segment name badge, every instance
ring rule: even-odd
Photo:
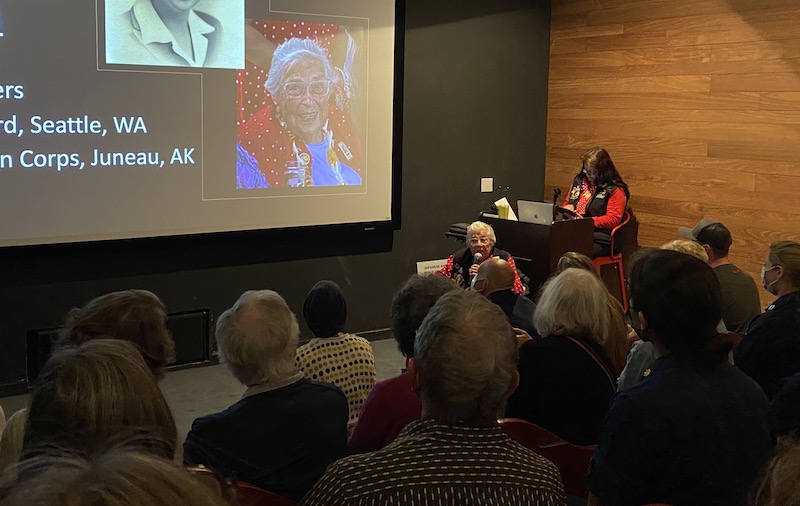
[[[344,141],[339,141],[338,146],[348,161],[352,160],[353,156],[351,152],[348,148]]]

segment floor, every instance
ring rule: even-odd
[[[168,372],[161,384],[162,390],[173,412],[181,442],[190,429],[193,420],[198,417],[223,410],[238,400],[245,389],[241,384],[230,375],[225,367],[220,364]],[[405,364],[404,358],[397,348],[397,343],[393,338],[372,341],[379,381],[397,375]],[[0,404],[8,417],[19,409],[27,406],[30,396],[26,394],[0,398]]]

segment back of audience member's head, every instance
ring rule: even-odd
[[[605,346],[609,333],[609,321],[608,296],[606,288],[595,274],[586,270],[577,268],[569,268],[547,280],[542,290],[534,317],[534,325],[541,336],[558,335],[587,338]]]
[[[347,303],[339,286],[332,281],[325,280],[317,282],[308,293],[303,306],[303,316],[307,325],[314,336],[322,338],[333,337],[339,334],[344,328],[347,317]]]
[[[119,340],[95,339],[76,346],[64,347],[53,354],[41,372],[31,398],[22,450],[22,459],[43,453],[54,447],[90,454],[107,448],[122,438],[136,438],[145,442],[154,454],[173,459],[177,443],[177,432],[172,414],[162,393],[134,344]]]
[[[800,481],[798,477],[800,473],[800,441],[788,437],[779,439],[775,455],[770,462],[763,479],[757,488],[754,506],[794,506],[800,504]]]
[[[712,222],[699,230],[695,238],[700,245],[708,245],[716,258],[723,258],[728,256],[732,242],[732,237],[730,231],[724,224],[717,222]]]
[[[140,289],[132,289],[105,294],[92,300],[81,308],[74,308],[68,312],[64,327],[59,333],[61,345],[78,344],[97,338],[110,338],[130,341],[136,344],[152,373],[159,378],[163,375],[163,367],[175,361],[175,345],[166,327],[166,308],[163,302],[152,292]]]
[[[295,355],[299,338],[299,326],[294,314],[280,295],[272,290],[251,291],[244,292],[233,306],[221,314],[217,321],[215,334],[219,349],[220,359],[242,384],[249,386],[283,380],[296,373]]]
[[[592,261],[588,256],[575,252],[565,252],[559,259],[557,265],[556,274],[560,273],[569,268],[575,268],[589,271],[600,277]]]
[[[16,469],[18,478],[14,482],[4,485],[0,491],[0,500],[4,506],[143,506],[221,506],[226,504],[219,495],[209,488],[205,487],[188,472],[169,460],[158,457],[136,448],[118,447],[99,454],[88,456],[64,451],[36,456],[20,463]]]
[[[413,357],[416,332],[427,314],[441,296],[452,291],[461,289],[448,278],[436,275],[424,276],[412,275],[394,295],[391,306],[391,329],[396,340],[400,351],[407,357]]]
[[[717,334],[716,327],[721,318],[720,285],[712,269],[700,259],[677,251],[652,249],[641,251],[634,260],[630,277],[631,310],[634,316],[634,327],[640,326],[640,335],[652,337],[654,335],[672,353],[708,366],[714,365],[725,359],[731,345],[729,340]],[[637,317],[641,313],[644,319]]]
[[[694,257],[704,262],[708,262],[709,258],[708,255],[704,249],[698,242],[684,239],[676,239],[668,242],[662,245],[659,249],[677,251]]]
[[[489,426],[494,425],[518,379],[516,368],[518,348],[514,332],[501,309],[480,295],[468,291],[458,290],[443,295],[426,316],[417,333],[414,360],[408,366],[417,370],[419,381],[419,394],[423,407],[423,416],[449,423],[459,423],[471,426]]]
[[[505,260],[498,257],[492,257],[482,262],[474,279],[474,287],[475,291],[485,296],[488,296],[495,292],[507,290],[512,290],[515,282],[516,274],[514,267]]]

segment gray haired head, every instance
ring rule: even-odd
[[[415,345],[415,366],[419,376],[419,393],[425,416],[449,423],[460,423],[470,426],[493,426],[504,407],[515,377],[518,352],[516,339],[507,318],[500,308],[478,294],[458,289],[442,296],[426,316],[417,333]]]
[[[240,382],[247,386],[283,380],[296,373],[295,354],[299,337],[299,327],[295,316],[281,296],[276,292],[269,290],[251,291],[244,292],[233,306],[221,314],[217,321],[215,333],[221,361]]]
[[[338,74],[334,69],[326,52],[317,42],[311,39],[299,38],[290,38],[278,46],[273,55],[268,77],[264,86],[275,101],[278,99],[278,94],[285,75],[290,68],[300,59],[306,57],[318,60],[322,65],[326,79],[330,80],[334,84],[338,82]]]

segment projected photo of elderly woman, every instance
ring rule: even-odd
[[[278,45],[273,54],[264,87],[268,93],[264,107],[247,119],[240,127],[238,138],[237,188],[336,186],[363,185],[361,141],[349,116],[349,111],[337,97],[351,86],[349,73],[334,66],[328,53],[317,41],[307,38],[291,37]]]

